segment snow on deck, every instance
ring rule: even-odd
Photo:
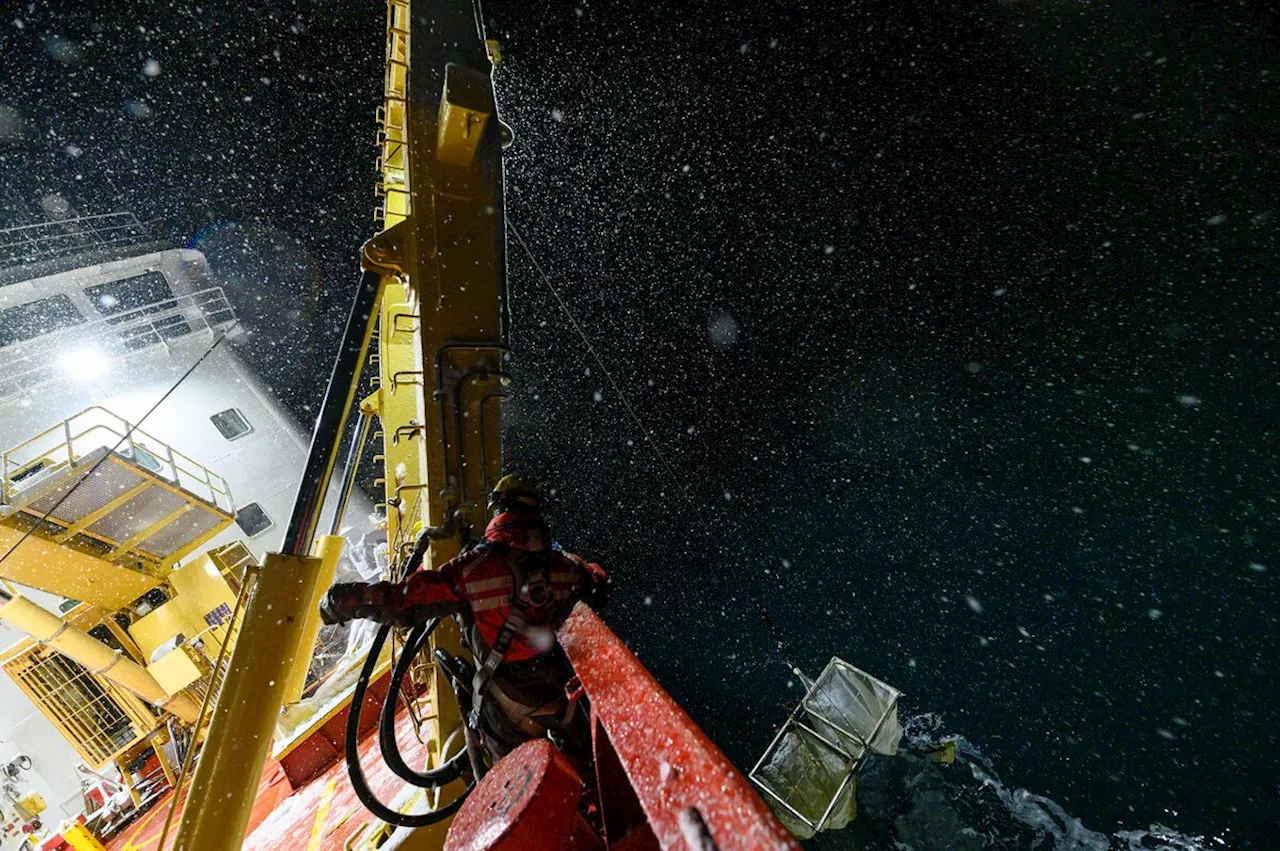
[[[345,762],[340,760],[295,792],[291,789],[279,762],[268,759],[261,778],[243,849],[247,851],[278,851],[283,848],[304,851],[338,851],[353,833],[371,822],[373,818],[358,801],[348,778]],[[174,846],[181,812],[177,814],[163,850],[157,845],[173,796],[170,792],[154,807],[107,844],[108,851],[167,851]],[[371,789],[385,802],[393,801],[405,788],[405,783],[393,775],[382,760],[375,735],[368,735],[360,746],[361,761]],[[398,714],[397,740],[410,766],[423,764],[426,752],[401,708]]]

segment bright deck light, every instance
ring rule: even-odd
[[[86,347],[80,347],[69,351],[61,355],[58,359],[59,366],[67,376],[80,381],[88,381],[102,377],[109,371],[110,359],[102,352],[94,348]]]

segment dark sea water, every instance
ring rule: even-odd
[[[563,544],[602,561],[618,581],[607,619],[735,762],[749,768],[800,695],[753,603],[761,600],[785,640],[788,657],[812,675],[836,654],[904,690],[905,756],[872,764],[860,790],[861,819],[813,848],[1268,848],[1276,845],[1280,530],[1276,485],[1280,471],[1277,12],[1267,3],[987,1],[956,4],[487,3],[484,13],[507,58],[498,76],[502,113],[517,135],[507,164],[508,214],[549,276],[550,288],[518,245],[510,246],[515,393],[507,409],[507,458],[554,489],[554,522]],[[372,232],[373,116],[382,81],[382,8],[276,2],[250,16],[234,3],[135,4],[12,7],[0,21],[0,190],[9,219],[54,190],[88,213],[130,208],[208,254],[252,335],[242,349],[301,418],[312,415],[355,279],[356,248]],[[935,767],[910,750],[944,735],[961,741],[958,764]],[[556,289],[596,350],[576,332],[550,289]]]
[[[512,31],[504,102],[520,143],[510,160],[510,212],[619,385],[612,386],[519,250],[512,251],[519,395],[509,417],[510,455],[558,486],[561,536],[613,567],[622,587],[609,619],[733,758],[749,767],[799,694],[750,601],[760,598],[810,675],[836,654],[904,689],[906,715],[924,716],[932,733],[963,736],[962,763],[864,786],[863,824],[814,847],[1159,847],[1232,847],[1265,848],[1276,842],[1277,616],[1277,332],[1275,14],[1255,6],[1028,3],[829,8],[770,5],[712,15],[687,6],[660,17],[599,11]],[[544,40],[557,44],[553,68],[531,66],[520,51]],[[620,389],[652,434],[661,462],[621,403]]]

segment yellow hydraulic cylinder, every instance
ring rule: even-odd
[[[186,695],[181,693],[169,696],[146,669],[83,632],[71,627],[67,622],[24,597],[15,596],[0,604],[0,620],[52,648],[88,669],[92,673],[105,678],[135,694],[144,700],[173,714],[186,723],[195,723],[199,710],[198,705]]]
[[[270,749],[276,721],[284,702],[285,682],[299,648],[321,565],[320,558],[269,554],[245,606],[245,612],[208,733],[199,758],[173,851],[224,851],[241,847],[266,757]]]
[[[321,624],[318,608],[323,595],[332,584],[345,540],[341,536],[325,535],[317,540],[314,550],[315,557],[320,559],[320,571],[315,583],[312,597],[305,610],[305,621],[302,627],[298,650],[294,657],[291,668],[285,679],[284,705],[296,703],[301,699]]]

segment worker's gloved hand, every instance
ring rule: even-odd
[[[359,583],[339,583],[332,586],[321,601],[319,610],[323,623],[330,625],[341,624],[354,619],[368,619],[378,623],[402,627],[413,627],[427,620],[413,607],[405,607],[403,603],[403,589],[394,583],[380,582],[371,584]]]
[[[598,564],[585,562],[584,566],[591,578],[591,584],[589,589],[584,595],[583,600],[596,611],[607,605],[612,589],[612,579]]]
[[[323,623],[327,625],[342,624],[354,619],[368,617],[368,607],[365,602],[365,593],[367,586],[363,583],[339,583],[331,587],[324,596],[319,606],[319,611]]]

